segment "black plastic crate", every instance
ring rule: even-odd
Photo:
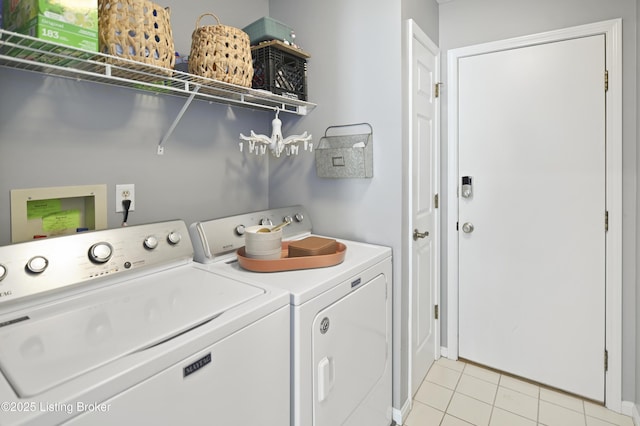
[[[254,73],[252,84],[252,88],[257,89],[263,89],[293,99],[307,101],[307,62],[305,58],[300,57],[271,45],[272,46],[258,47],[252,49],[252,54]]]

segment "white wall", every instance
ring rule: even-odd
[[[605,1],[601,0],[534,0],[454,0],[440,5],[440,47],[443,52],[459,47],[617,18],[623,18],[623,153],[623,315],[622,394],[623,400],[631,401],[636,400],[636,306],[637,215],[636,198],[637,183],[636,112],[636,0]],[[443,139],[443,176],[447,176],[446,142],[447,138],[446,99],[447,90],[446,73],[446,61],[443,60],[444,95],[442,133]],[[444,315],[446,319],[446,285],[443,289]],[[443,249],[443,266],[447,262],[445,241]],[[446,320],[442,323],[444,336],[447,327]],[[446,269],[443,268],[443,283],[446,283]],[[444,219],[443,227],[450,226]],[[443,337],[445,346],[448,338]],[[442,193],[447,194],[444,187]],[[444,210],[443,218],[447,217]],[[446,206],[446,199],[442,204]]]

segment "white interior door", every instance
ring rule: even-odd
[[[411,316],[411,395],[415,393],[426,375],[439,350],[438,334],[439,321],[436,320],[435,311],[438,298],[438,267],[439,217],[435,199],[439,185],[438,114],[439,102],[436,95],[436,85],[439,80],[439,49],[414,23],[411,28],[411,83],[410,87],[411,143],[411,179],[412,231]]]
[[[499,51],[461,58],[458,63],[458,150],[459,186],[466,175],[472,179],[472,192],[467,198],[461,185],[459,193],[459,356],[599,401],[604,401],[605,303],[605,130],[605,35],[595,35],[562,41]]]

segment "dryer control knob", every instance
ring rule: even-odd
[[[113,247],[109,243],[105,242],[100,242],[92,245],[89,251],[89,256],[90,260],[96,263],[106,263],[111,257],[113,253]]]
[[[304,219],[304,215],[301,213],[296,213],[294,217],[297,222],[302,222]]]
[[[1,264],[0,265],[0,281],[1,281],[5,278],[7,274],[7,270],[5,266]]]
[[[243,225],[237,225],[235,229],[236,234],[240,236],[244,235],[245,231],[245,226]]]
[[[174,245],[178,244],[181,240],[181,234],[177,232],[173,231],[169,233],[167,237],[167,241],[172,245]]]
[[[146,237],[143,243],[144,247],[151,250],[155,249],[158,245],[158,241],[156,237],[154,236],[150,236]]]
[[[260,225],[265,226],[272,226],[273,224],[272,220],[269,218],[264,218],[260,220]]]
[[[41,256],[35,256],[28,261],[26,266],[28,270],[33,273],[38,274],[44,272],[48,265],[48,261],[45,257]]]

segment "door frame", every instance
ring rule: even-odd
[[[606,95],[606,208],[608,212],[609,226],[606,235],[606,269],[605,342],[608,353],[608,369],[605,375],[605,403],[608,408],[620,413],[622,402],[621,387],[622,379],[622,193],[622,19],[616,19],[601,22],[455,49],[448,51],[448,141],[447,212],[447,332],[448,339],[447,356],[452,359],[458,359],[458,347],[459,313],[458,272],[459,268],[457,223],[458,217],[458,61],[464,57],[594,35],[604,34],[606,46],[606,63],[609,85]]]
[[[407,381],[406,385],[407,399],[402,411],[403,415],[393,419],[399,422],[405,417],[411,407],[413,396],[411,392],[412,388],[413,338],[413,285],[412,280],[414,267],[413,262],[413,254],[414,246],[412,237],[414,209],[412,197],[414,172],[413,165],[413,96],[413,47],[415,43],[421,43],[432,53],[436,56],[437,63],[436,68],[439,72],[441,57],[440,49],[426,34],[412,18],[405,21],[404,34],[404,95],[403,150],[403,164],[410,165],[404,169],[403,178],[403,202],[402,241],[404,255],[402,261],[402,271],[403,281],[407,283],[407,325],[406,344],[409,349],[407,353]],[[440,229],[441,217],[439,207],[435,213],[434,223],[435,271],[436,281],[433,298],[434,302],[440,306]],[[434,161],[438,170],[435,175],[437,189],[435,193],[440,193],[440,106],[438,100],[434,119],[435,147]],[[434,358],[440,358],[441,340],[440,319],[435,319]],[[441,76],[437,75],[436,80]]]

